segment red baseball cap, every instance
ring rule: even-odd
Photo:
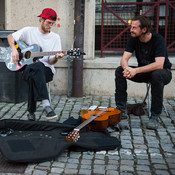
[[[46,9],[43,9],[42,13],[36,17],[42,17],[47,19],[54,20],[55,19],[56,21],[57,18],[57,14],[53,9],[49,8],[44,8]],[[51,18],[51,16],[55,16],[56,18]]]

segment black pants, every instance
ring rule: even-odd
[[[28,84],[28,112],[33,113],[36,111],[36,105],[37,101],[40,101],[45,99],[49,99],[48,94],[46,83],[53,80],[53,74],[50,68],[45,66],[42,62],[35,62],[25,67],[23,74],[23,78]]]
[[[152,97],[151,102],[151,111],[152,115],[158,115],[160,114],[162,110],[163,98],[163,93],[164,85],[168,84],[171,81],[172,77],[171,71],[168,69],[159,69],[161,70],[157,70],[150,72],[146,73],[142,73],[136,74],[133,78],[129,79],[129,80],[140,83],[144,82],[147,83],[151,83],[151,93]],[[116,69],[115,74],[115,84],[116,88],[115,93],[115,98],[116,106],[118,106],[122,111],[126,110],[127,94],[127,82],[125,77],[123,77],[123,68],[120,66]]]

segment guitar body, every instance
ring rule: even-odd
[[[121,111],[117,109],[113,108],[108,108],[107,111],[103,111],[101,114],[100,109],[99,111],[97,107],[97,110],[91,111],[87,111],[87,113],[83,114],[81,117],[81,121],[83,122],[87,120],[92,116],[97,115],[98,117],[96,118],[86,126],[91,130],[104,130],[110,126],[111,125],[113,125],[119,123],[121,119]],[[100,116],[99,114],[100,111]]]
[[[12,71],[17,71],[21,69],[25,66],[33,63],[35,59],[35,58],[30,57],[31,53],[34,52],[40,52],[41,50],[41,48],[36,44],[35,44],[28,46],[23,42],[19,41],[17,41],[15,46],[16,46],[17,49],[19,53],[19,61],[14,64],[12,60],[12,55],[11,48],[9,47],[7,52],[7,56],[5,60],[5,63],[8,69]]]

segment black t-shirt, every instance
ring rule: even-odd
[[[155,62],[155,57],[165,57],[164,68],[166,68],[170,69],[172,64],[170,62],[168,58],[168,54],[167,53],[165,41],[163,37],[159,34],[155,33],[152,33],[152,37],[150,41],[146,43],[141,42],[139,39],[139,38],[130,37],[127,44],[125,51],[133,53],[135,50],[135,55],[137,59],[138,63],[138,66],[144,66],[149,64]]]

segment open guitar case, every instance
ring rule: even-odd
[[[7,162],[41,162],[53,160],[59,156],[63,152],[66,150],[79,151],[91,151],[112,150],[120,147],[121,143],[116,137],[110,136],[108,132],[102,131],[91,131],[85,128],[80,131],[80,137],[77,142],[67,142],[65,138],[66,138],[66,134],[73,130],[74,126],[62,123],[55,122],[37,121],[31,121],[12,119],[4,119],[0,121],[0,151],[4,157]]]

